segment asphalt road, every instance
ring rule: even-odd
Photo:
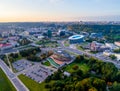
[[[17,90],[18,91],[29,91],[27,87],[25,87],[25,85],[17,78],[18,77],[14,75],[16,74],[12,73],[12,72],[2,60],[0,58],[0,66],[5,73],[6,75],[14,86]]]
[[[64,41],[59,41],[58,43],[60,44],[61,48],[62,48],[69,51],[73,52],[77,54],[82,55],[84,54],[90,56],[88,57],[93,57],[103,61],[106,62],[110,62],[114,64],[119,70],[120,68],[120,63],[114,61],[109,59],[105,59],[104,57],[99,57],[93,54],[90,54],[90,53],[79,50],[68,47],[65,47],[64,45]]]
[[[7,54],[11,53],[15,53],[19,51],[15,49],[7,49],[9,50],[4,50],[0,52],[1,56],[2,54],[6,54],[7,52]]]

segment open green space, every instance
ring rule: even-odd
[[[69,53],[69,54],[74,56],[78,56],[78,54],[71,51],[66,51],[65,49],[65,52]]]
[[[45,40],[41,40],[43,41],[37,41],[36,44],[41,45],[45,47],[50,47],[54,48],[59,46],[59,44],[55,41]]]
[[[44,45],[47,47],[49,47],[54,48],[59,46],[59,44],[55,43],[48,43]]]
[[[20,75],[18,76],[19,78],[26,86],[30,91],[48,91],[45,87],[45,82],[39,83],[38,83],[24,75]]]
[[[41,63],[46,66],[51,66],[50,62],[49,61],[45,61],[47,62]]]
[[[16,61],[24,58],[19,54],[18,53],[18,57],[14,58],[15,62]]]
[[[99,52],[95,51],[90,51],[89,53],[93,54],[97,54]]]
[[[0,67],[0,91],[16,91],[16,90],[10,81]]]
[[[76,45],[76,47],[78,50],[82,50],[83,51],[84,50],[80,45]]]
[[[67,47],[70,45],[68,41],[64,41],[64,45]]]
[[[120,35],[113,36],[115,37],[113,38],[117,39],[120,38]]]
[[[84,43],[77,44],[76,47],[78,50],[82,50],[83,51],[85,46],[88,46],[89,43],[87,42],[82,42]]]
[[[76,63],[74,62],[70,64],[64,69],[67,71],[71,73],[75,71],[74,70],[73,67],[76,66],[80,67],[78,68],[80,69],[85,73],[89,71],[89,66],[87,64],[83,63]]]

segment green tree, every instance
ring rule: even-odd
[[[110,91],[120,91],[120,83],[114,82],[112,87],[111,87]]]

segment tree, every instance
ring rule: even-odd
[[[49,51],[48,52],[48,56],[51,56],[53,53],[53,51],[51,50]]]
[[[110,91],[119,91],[120,89],[120,83],[114,82],[112,87],[111,87]]]
[[[50,84],[45,84],[45,88],[51,88]]]
[[[115,49],[114,52],[116,53],[120,53],[120,47],[119,49]]]
[[[113,60],[117,58],[115,55],[110,55],[109,57]]]
[[[88,90],[89,91],[99,91],[95,88],[93,87]]]
[[[77,65],[75,65],[71,68],[74,70],[78,70],[79,68],[79,66]]]
[[[118,70],[113,63],[106,63],[102,65],[101,70],[102,78],[106,80],[107,81],[113,81]]]
[[[105,81],[97,78],[91,77],[90,78],[86,78],[81,81],[77,82],[76,86],[75,84],[75,89],[78,91],[90,91],[88,90],[93,91],[91,90],[95,91],[93,90],[97,91],[97,90],[100,91],[105,91],[106,89],[106,85]],[[94,88],[95,89],[93,89],[93,88]]]
[[[79,63],[84,60],[84,59],[83,55],[80,55],[76,57],[75,62],[78,63]]]

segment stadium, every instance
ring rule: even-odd
[[[81,43],[84,41],[84,36],[82,35],[74,35],[68,38],[70,44],[74,44]]]

